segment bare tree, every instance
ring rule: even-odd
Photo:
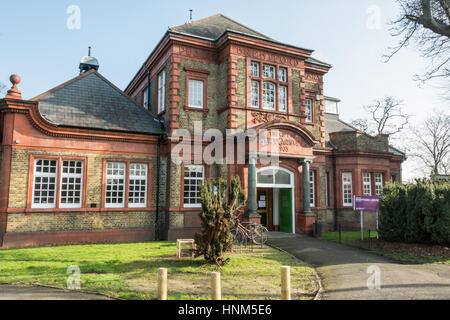
[[[423,75],[416,75],[416,79],[422,82],[435,78],[446,79],[446,84],[450,77],[450,0],[396,0],[401,8],[401,14],[397,19],[391,22],[391,31],[393,36],[401,38],[398,45],[392,48],[390,53],[385,56],[387,62],[403,48],[408,46],[412,43],[417,45],[423,57],[430,59],[431,63],[429,70]],[[450,96],[450,91],[446,91]]]
[[[360,131],[364,132],[369,133],[369,127],[368,120],[363,118],[358,118],[360,119],[356,119],[351,122],[351,125]]]
[[[403,112],[403,101],[398,100],[391,96],[387,96],[383,98],[375,100],[372,104],[364,107],[367,113],[371,115],[371,119],[358,119],[353,121],[351,125],[364,132],[376,135],[389,135],[391,136],[400,133],[406,126],[409,122],[411,116]]]
[[[414,139],[413,143],[415,146],[414,151],[411,155],[421,160],[431,172],[432,175],[446,174],[450,174],[450,116],[448,112],[435,110],[431,116],[419,127],[411,129]]]

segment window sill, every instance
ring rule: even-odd
[[[184,109],[186,111],[202,112],[203,113],[206,115],[208,112],[209,114],[209,109],[194,107],[185,106]]]
[[[11,209],[6,210],[8,214],[13,214],[24,213],[28,215],[33,214],[41,214],[39,213],[46,214],[51,213],[55,214],[66,213],[78,213],[82,214],[91,213],[119,212],[132,212],[153,211],[156,209],[152,208],[83,208],[73,209],[75,208],[67,209],[60,208],[56,209],[38,209],[34,208],[20,209],[15,209],[17,208]]]

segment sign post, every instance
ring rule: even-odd
[[[372,212],[376,212],[377,214],[377,231],[378,229],[379,205],[380,197],[368,196],[355,196],[354,200],[354,210],[356,211],[360,211],[361,215],[361,238],[363,242],[364,240],[364,212],[367,211]]]

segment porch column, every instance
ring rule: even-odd
[[[303,160],[303,206],[304,210],[303,213],[306,214],[311,214],[312,212],[311,207],[310,194],[311,196],[310,177],[310,165],[312,161],[308,159],[304,159],[306,160]]]
[[[248,214],[250,217],[258,215],[257,210],[257,204],[256,187],[257,183],[256,164],[257,156],[255,155],[250,155],[249,157],[248,180]]]

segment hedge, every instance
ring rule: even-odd
[[[421,243],[425,244],[450,245],[450,183],[446,182],[438,182],[427,180],[419,180],[414,184],[409,185],[391,184],[385,187],[383,196],[380,203],[380,216],[379,233],[382,239],[391,242]]]

